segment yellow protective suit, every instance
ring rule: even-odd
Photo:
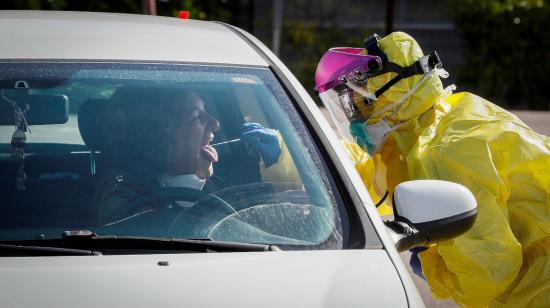
[[[478,200],[478,218],[471,230],[459,237],[433,246],[419,254],[426,279],[436,298],[451,298],[458,304],[472,307],[492,305],[550,307],[550,138],[535,133],[515,116],[478,96],[464,92],[450,95],[443,88],[438,75],[432,75],[426,79],[402,105],[370,120],[370,125],[385,117],[390,125],[398,125],[386,138],[379,153],[373,158],[375,181],[381,191],[386,186],[391,195],[396,185],[404,181],[418,179],[442,179],[462,184],[470,189]],[[410,65],[424,54],[414,39],[406,34],[397,32],[379,40],[380,47],[388,56],[389,60],[403,66]],[[384,93],[374,104],[374,110],[380,110],[399,99],[421,80],[423,76],[414,76],[400,81]],[[374,92],[394,77],[395,73],[388,73],[370,79],[367,87],[370,93]],[[358,169],[365,179],[374,172]],[[353,160],[361,155],[349,150]]]
[[[340,141],[344,147],[350,159],[354,165],[369,193],[373,202],[377,203],[382,199],[386,192],[386,186],[381,187],[377,186],[373,179],[376,177],[375,170],[375,165],[374,161],[360,146],[355,143],[350,142],[344,139]],[[392,215],[393,211],[387,202],[383,202],[377,209],[380,216]]]
[[[291,155],[281,135],[278,132],[278,139],[279,145],[281,152],[276,163],[269,167],[265,167],[265,163],[261,159],[259,163],[261,179],[265,182],[290,182],[301,183],[302,181],[300,176],[295,165]]]

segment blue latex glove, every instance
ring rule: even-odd
[[[416,247],[409,250],[411,253],[411,257],[409,263],[413,272],[414,273],[418,276],[425,280],[425,277],[423,276],[421,262],[417,254],[427,249],[426,247]]]
[[[250,144],[252,148],[259,152],[266,168],[277,162],[282,150],[279,145],[278,134],[277,130],[263,127],[263,126],[257,123],[243,123],[243,132],[240,139]]]

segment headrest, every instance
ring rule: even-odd
[[[109,99],[94,99],[84,102],[80,107],[78,113],[78,124],[81,136],[82,136],[83,140],[88,147],[93,150],[106,151],[110,142],[111,137],[113,134],[113,116],[109,111]]]

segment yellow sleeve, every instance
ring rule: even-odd
[[[348,153],[348,156],[354,164],[375,204],[384,196],[386,190],[374,183],[375,176],[374,160],[363,150],[357,144],[342,140],[342,144]],[[279,134],[279,142],[281,149],[281,153],[277,162],[268,168],[266,168],[264,162],[260,160],[260,173],[263,181],[268,182],[302,182],[288,149]],[[379,214],[383,216],[393,214],[392,208],[385,201],[378,209]]]
[[[341,140],[341,144],[344,146],[349,158],[354,165],[370,195],[374,203],[377,203],[383,197],[386,192],[385,185],[383,186],[378,184],[383,181],[374,180],[380,178],[375,170],[375,163],[373,158],[368,155],[360,146],[355,143],[350,142],[346,140]],[[392,215],[393,213],[391,206],[388,206],[387,201],[378,207],[379,214],[383,216],[388,215]]]
[[[301,183],[301,179],[288,149],[282,138],[279,133],[278,138],[281,151],[278,161],[266,169],[264,162],[260,160],[260,174],[263,182],[292,182]]]

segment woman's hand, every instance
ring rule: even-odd
[[[198,159],[196,175],[201,179],[206,179],[210,177],[213,173],[213,163],[216,163],[218,160],[218,154],[216,150],[210,145],[206,145],[201,148]]]

